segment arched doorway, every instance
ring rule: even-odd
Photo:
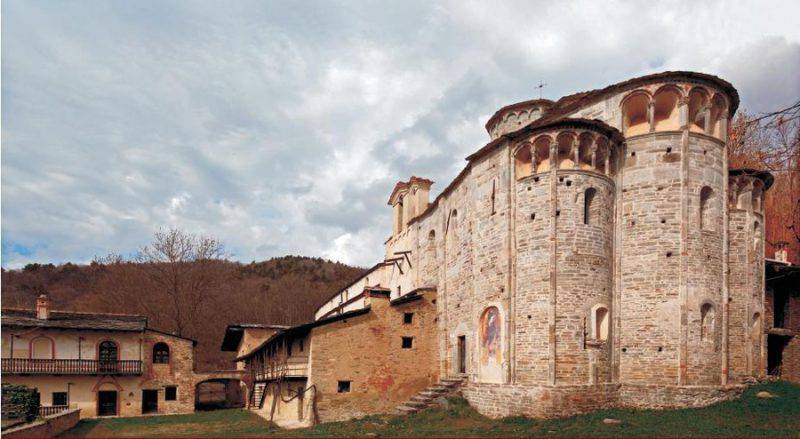
[[[246,387],[242,381],[238,379],[226,378],[215,378],[202,381],[196,384],[195,393],[195,410],[211,410],[229,408],[239,408],[245,406]]]

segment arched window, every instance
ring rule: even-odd
[[[153,364],[168,364],[170,352],[169,347],[166,343],[161,342],[154,344],[153,351]]]
[[[680,122],[678,104],[680,96],[677,90],[671,87],[665,87],[658,91],[654,97],[654,129],[657,131],[676,130],[680,129]]]
[[[453,209],[450,214],[450,216],[447,223],[447,229],[445,235],[446,235],[451,232],[455,232],[455,228],[457,227],[458,219],[458,213],[456,209]]]
[[[591,187],[585,190],[584,197],[584,207],[583,211],[584,215],[584,224],[589,225],[597,222],[597,207],[595,201],[597,190]]]
[[[700,196],[700,203],[699,210],[700,226],[701,230],[713,230],[714,221],[712,216],[713,204],[713,191],[709,186],[705,186],[701,189]]]
[[[30,345],[30,350],[29,354],[30,358],[35,359],[52,359],[54,358],[53,354],[54,348],[53,342],[49,337],[40,336],[31,340]]]
[[[116,343],[112,341],[104,341],[99,344],[98,350],[98,360],[101,362],[116,362],[118,359],[118,348]]]
[[[702,304],[700,309],[701,319],[700,336],[701,340],[707,340],[714,334],[715,328],[715,309],[713,304],[707,302]]]
[[[603,305],[595,305],[592,310],[591,321],[592,319],[591,334],[591,339],[603,341],[608,339],[609,327],[609,323],[608,308]]]
[[[650,99],[647,94],[640,92],[630,96],[625,100],[622,108],[623,118],[623,131],[625,136],[632,136],[649,132],[649,126],[647,114]]]
[[[430,230],[428,236],[428,238],[429,244],[433,244],[435,241],[435,232],[434,230]]]

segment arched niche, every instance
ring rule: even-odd
[[[710,121],[711,127],[710,134],[718,138],[723,139],[725,134],[723,131],[726,126],[723,122],[727,120],[727,104],[725,98],[717,92],[713,97],[711,101]]]
[[[699,87],[695,87],[690,92],[688,96],[688,122],[690,131],[694,132],[705,133],[707,124],[708,124],[709,112],[709,100],[708,93],[703,89]]]
[[[557,147],[557,155],[558,169],[568,169],[573,168],[575,163],[574,160],[573,146],[575,141],[575,137],[574,133],[568,132],[562,132],[556,137]]]
[[[590,170],[594,168],[593,163],[593,155],[595,147],[595,136],[587,132],[583,132],[578,137],[578,146],[579,152],[578,156],[579,160],[579,169]]]
[[[31,340],[29,356],[33,359],[54,359],[54,343],[51,338],[44,336],[37,336]]]
[[[708,186],[704,186],[700,191],[699,210],[699,221],[701,230],[714,230],[715,223],[713,218],[715,211],[714,192],[712,188]]]
[[[552,140],[549,136],[543,135],[535,139],[533,143],[535,172],[538,173],[550,171],[550,147]]]
[[[650,101],[650,97],[645,91],[636,91],[626,97],[623,101],[622,107],[623,123],[623,134],[626,136],[632,136],[649,132],[648,113],[648,108]]]
[[[653,125],[655,131],[667,131],[680,129],[680,119],[679,104],[681,97],[680,91],[675,86],[665,86],[658,90],[654,96],[653,115]]]
[[[605,304],[597,304],[592,307],[590,316],[591,326],[590,336],[593,340],[604,341],[608,339],[609,331],[609,320],[610,320],[608,308]]]
[[[520,179],[529,176],[533,173],[532,146],[529,142],[525,142],[518,147],[515,153],[515,174],[517,179]]]
[[[716,311],[713,303],[706,301],[701,304],[700,311],[700,340],[713,340],[716,326]]]

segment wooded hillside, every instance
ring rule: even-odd
[[[295,256],[286,256],[248,264],[220,260],[187,262],[186,264],[202,265],[209,293],[192,298],[191,302],[178,302],[178,306],[189,312],[182,317],[181,335],[198,340],[196,352],[198,370],[227,369],[232,368],[232,355],[221,352],[220,347],[225,328],[230,323],[257,323],[296,324],[311,320],[315,309],[337,291],[362,273],[363,269],[321,259]],[[151,327],[170,332],[178,331],[178,322],[169,296],[159,292],[158,277],[148,275],[159,270],[158,265],[127,261],[107,262],[88,265],[67,264],[56,266],[49,264],[30,264],[21,270],[2,270],[2,306],[33,308],[38,294],[49,293],[54,309],[84,311],[128,313],[147,315]]]

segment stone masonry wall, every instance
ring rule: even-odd
[[[436,364],[438,345],[435,333],[435,294],[427,291],[421,299],[398,305],[391,305],[386,297],[369,297],[371,309],[367,314],[313,328],[311,340],[311,370],[309,374],[309,386],[316,385],[317,392],[316,407],[319,422],[339,421],[370,414],[386,413],[438,380],[438,369]],[[350,392],[338,393],[338,381],[350,381]],[[402,337],[413,337],[412,349],[402,349],[401,344]],[[407,312],[413,313],[412,324],[403,324],[403,315]]]

